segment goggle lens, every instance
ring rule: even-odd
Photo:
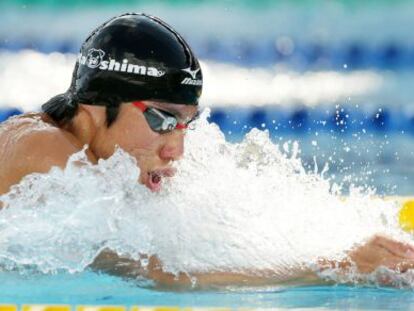
[[[170,132],[176,129],[186,129],[188,125],[179,123],[178,122],[177,118],[173,115],[167,112],[153,107],[149,107],[141,102],[133,102],[133,105],[143,111],[144,116],[148,124],[152,130],[156,132],[161,134]]]
[[[158,109],[152,108],[148,108],[143,113],[148,123],[152,130],[156,132],[162,133],[169,132],[173,131],[176,127],[178,122],[176,118],[172,115],[168,115],[164,112],[159,111]]]

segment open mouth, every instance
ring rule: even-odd
[[[156,192],[160,191],[161,187],[162,177],[159,173],[155,172],[150,172],[149,171],[147,180],[146,185],[152,192]]]
[[[157,192],[161,190],[162,181],[163,177],[171,177],[175,174],[175,170],[170,168],[167,169],[159,170],[148,172],[148,174],[146,182],[146,186],[153,192]]]

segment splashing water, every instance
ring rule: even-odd
[[[94,165],[88,163],[83,151],[72,155],[65,170],[54,168],[47,174],[34,174],[27,176],[7,194],[0,197],[6,206],[0,213],[0,264],[5,268],[30,267],[42,272],[67,271],[73,272],[82,271],[89,265],[101,250],[107,247],[136,258],[141,254],[157,254],[167,271],[178,272],[256,269],[275,269],[300,263],[313,264],[318,257],[341,258],[349,248],[376,233],[384,233],[407,242],[410,237],[398,228],[396,213],[399,209],[395,202],[373,198],[371,193],[363,193],[357,189],[351,189],[349,197],[345,201],[340,195],[340,190],[321,175],[306,172],[302,166],[297,144],[285,145],[282,151],[272,143],[267,132],[252,130],[239,145],[226,142],[217,125],[207,123],[207,111],[198,122],[196,130],[187,132],[184,159],[175,164],[178,170],[176,177],[164,181],[163,191],[155,194],[137,183],[139,172],[134,159],[120,149],[113,156]]]

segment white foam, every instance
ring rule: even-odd
[[[347,201],[342,200],[338,188],[319,175],[305,172],[298,157],[298,145],[286,145],[287,155],[271,142],[266,132],[253,130],[240,145],[226,142],[223,135],[214,124],[207,124],[205,113],[198,122],[197,129],[187,134],[185,158],[177,163],[178,175],[165,182],[162,192],[156,195],[137,183],[139,171],[134,160],[120,149],[112,157],[94,166],[86,163],[82,152],[73,155],[66,170],[54,168],[47,174],[35,174],[28,176],[8,193],[0,198],[8,207],[0,212],[0,264],[21,268],[26,265],[44,272],[64,270],[73,272],[84,270],[102,248],[108,247],[137,258],[139,254],[157,254],[168,272],[191,271],[272,269],[280,271],[287,266],[303,263],[313,263],[318,256],[335,258],[343,256],[345,250],[375,233],[383,233],[405,240],[409,239],[398,227],[396,219],[397,204],[373,198],[353,188]]]

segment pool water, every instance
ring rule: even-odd
[[[268,234],[280,243],[280,236],[291,239],[298,245],[295,249],[276,247],[249,250],[261,252],[259,258],[270,262],[284,256],[277,255],[306,249],[324,252],[351,236],[360,237],[369,234],[370,228],[385,229],[378,220],[381,212],[367,211],[368,206],[381,205],[365,199],[356,210],[344,204],[345,211],[333,206],[322,181],[315,182],[302,176],[296,188],[307,192],[307,197],[300,199],[294,186],[283,188],[284,183],[292,184],[291,178],[245,178],[253,184],[252,190],[235,180],[236,186],[212,187],[221,181],[214,176],[221,174],[230,179],[244,176],[225,155],[208,151],[196,154],[205,167],[215,161],[223,167],[203,176],[201,182],[194,179],[188,196],[156,199],[130,189],[124,191],[125,177],[107,174],[113,167],[102,168],[103,178],[94,181],[94,171],[82,175],[75,172],[55,173],[40,180],[44,185],[26,186],[23,198],[14,200],[15,210],[0,217],[0,268],[8,260],[15,260],[18,265],[0,272],[0,303],[25,304],[122,305],[331,309],[414,310],[414,290],[408,289],[337,285],[213,291],[167,292],[143,287],[140,283],[83,269],[103,243],[112,243],[124,250],[141,248],[159,251],[171,265],[197,259],[197,250],[206,260],[204,264],[220,264],[215,252],[224,238],[236,237],[229,244],[245,241],[242,249],[232,248],[222,254],[232,255],[245,265],[249,247],[266,241],[250,227]],[[172,25],[179,25],[202,60],[206,86],[201,104],[212,108],[212,121],[217,121],[229,142],[240,142],[246,133],[242,123],[225,122],[230,106],[247,121],[247,125],[262,129],[261,124],[281,123],[280,129],[269,128],[272,141],[280,146],[289,141],[299,141],[300,158],[306,171],[340,185],[342,194],[348,195],[350,185],[374,188],[377,195],[414,195],[414,123],[412,82],[414,63],[411,28],[413,7],[410,1],[389,2],[381,1],[367,5],[359,1],[339,1],[335,3],[300,1],[298,7],[289,8],[288,1],[272,1],[283,5],[245,12],[227,1],[205,1],[195,10],[177,4],[188,2],[169,0],[170,6],[157,8],[153,1],[140,1],[140,8],[164,15]],[[104,17],[120,13],[121,7],[107,7],[100,1],[88,1],[69,9],[74,1],[34,1],[28,6],[19,0],[9,0],[0,15],[0,107],[17,107],[0,114],[0,120],[18,112],[36,110],[50,97],[66,90],[84,32],[96,26]],[[225,220],[240,231],[215,227],[217,218]],[[155,232],[153,239],[133,227],[139,219],[150,233]],[[217,243],[211,252],[194,231]],[[268,201],[295,215],[291,216],[269,209]],[[135,214],[136,204],[144,202],[149,209]],[[248,201],[256,193],[261,193],[247,207],[236,201]],[[207,135],[202,140],[208,147],[217,143]],[[24,263],[37,265],[36,273],[22,267]],[[35,205],[45,192],[49,197],[44,204]],[[206,208],[210,202],[218,207],[210,214]],[[342,134],[343,124],[347,114],[349,128]],[[119,175],[133,174],[131,167],[126,167]],[[55,7],[52,11],[35,5],[40,3]],[[268,1],[253,1],[250,5],[259,7]],[[262,144],[259,136],[248,148]],[[329,129],[321,128],[321,119],[327,121]],[[224,143],[219,146],[228,151],[234,148]],[[339,114],[335,112],[343,103],[347,106]],[[269,221],[272,217],[279,221],[278,226]],[[211,27],[211,16],[215,16],[215,27]],[[200,214],[189,207],[196,204]],[[228,207],[231,215],[221,214]],[[129,200],[122,194],[135,195]],[[126,5],[121,10],[134,10]],[[260,217],[260,212],[271,217]],[[259,219],[255,224],[252,215]]]
[[[216,126],[209,124],[204,113],[199,119],[196,130],[189,132],[186,139],[186,159],[177,163],[179,172],[160,195],[152,195],[143,187],[136,187],[138,170],[132,158],[122,151],[96,165],[74,166],[83,154],[74,155],[65,170],[54,169],[47,174],[29,176],[9,194],[1,197],[12,206],[3,210],[0,225],[2,241],[0,245],[2,266],[6,268],[0,275],[0,303],[31,304],[115,304],[229,307],[334,308],[407,309],[414,301],[414,294],[411,290],[353,286],[319,286],[254,289],[229,289],[218,292],[207,291],[169,292],[146,288],[136,281],[90,272],[86,267],[101,249],[107,247],[129,254],[157,254],[171,271],[186,271],[227,266],[255,267],[268,263],[276,266],[291,262],[312,262],[312,258],[332,254],[346,249],[358,240],[383,230],[409,240],[396,225],[395,207],[367,197],[352,196],[351,202],[343,202],[333,195],[325,178],[337,174],[340,181],[351,171],[361,178],[367,175],[366,167],[372,152],[376,165],[368,169],[377,173],[367,174],[377,179],[378,188],[385,180],[391,184],[395,181],[383,172],[380,159],[390,158],[386,165],[394,177],[394,170],[401,173],[396,180],[403,179],[404,165],[409,166],[412,156],[409,146],[411,136],[367,137],[354,141],[352,137],[304,136],[300,142],[302,157],[290,156],[294,147],[284,154],[273,143],[282,144],[295,137],[268,137],[266,132],[254,130],[239,144],[227,142]],[[325,162],[332,167],[320,177]],[[406,150],[396,159],[392,150]],[[301,158],[310,174],[302,172]],[[373,185],[370,181],[361,179],[361,184]],[[221,183],[230,178],[236,179],[231,183]],[[298,190],[307,194],[298,197]]]
[[[310,171],[314,171],[316,162],[319,172],[327,164],[329,168],[325,175],[332,181],[343,184],[345,193],[348,185],[352,184],[367,187],[373,187],[378,195],[389,195],[412,196],[414,192],[414,138],[411,134],[393,133],[388,132],[354,136],[352,135],[341,136],[329,134],[309,135],[290,135],[283,134],[273,136],[273,142],[281,144],[286,141],[298,141],[301,149],[301,158],[306,168]]]
[[[311,172],[316,168],[320,173],[327,164],[328,170],[324,175],[332,181],[342,184],[344,192],[347,193],[347,188],[351,183],[363,187],[373,187],[378,195],[391,196],[389,195],[410,196],[414,193],[414,135],[406,133],[370,133],[342,135],[326,133],[300,135],[289,133],[273,133],[272,138],[273,142],[281,146],[286,142],[298,141],[300,148],[300,157],[305,168]],[[230,133],[226,132],[228,141],[237,142],[242,140],[244,136],[239,133]]]
[[[414,308],[414,293],[410,290],[400,290],[389,288],[363,287],[338,285],[339,286],[313,286],[289,288],[257,289],[250,289],[215,292],[171,292],[151,290],[137,286],[133,282],[106,275],[87,272],[76,274],[34,275],[22,275],[18,273],[7,272],[0,275],[0,303],[28,304],[115,305],[175,306],[186,307],[194,306],[201,307],[225,307],[240,308],[244,307],[267,308],[311,308],[385,310],[406,310]]]

